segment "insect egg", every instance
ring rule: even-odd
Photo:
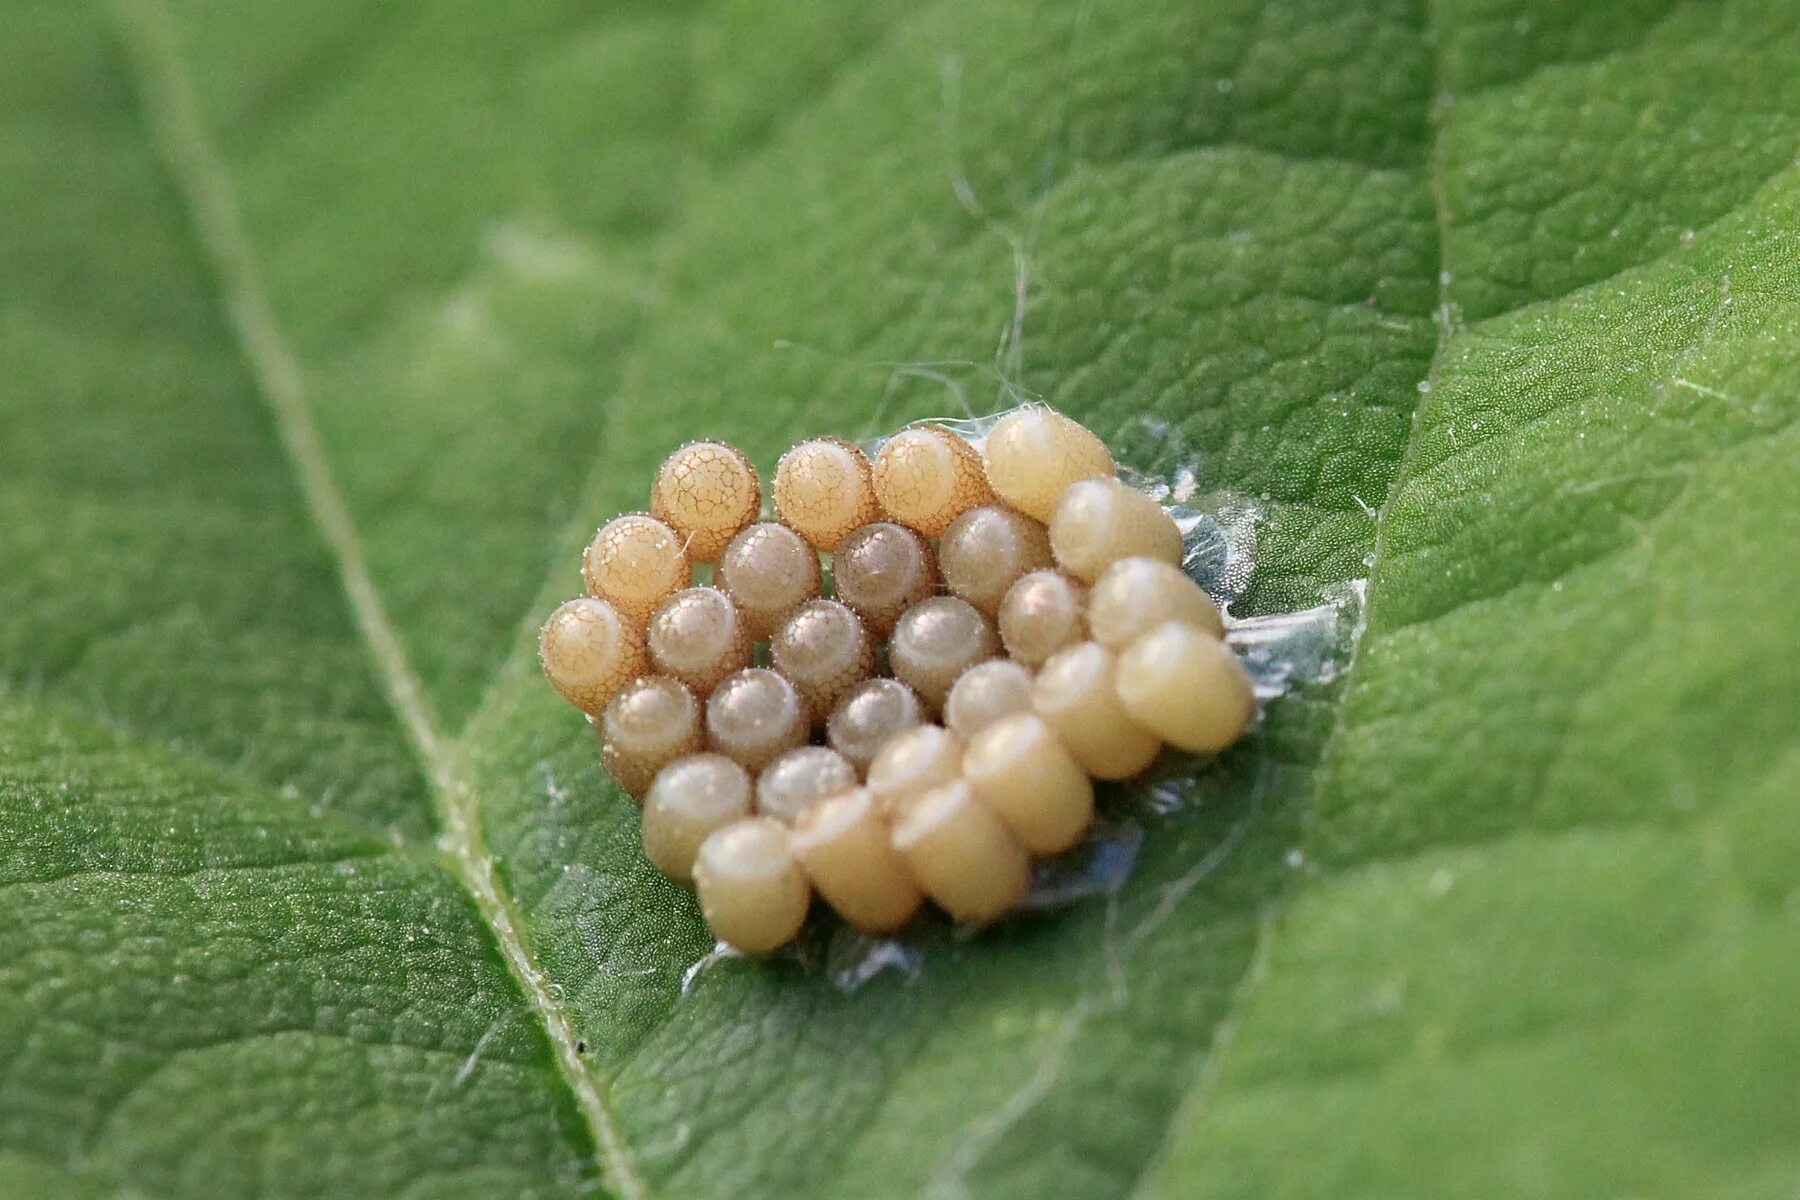
[[[1007,659],[993,659],[976,665],[959,677],[951,688],[944,710],[945,723],[965,744],[983,729],[1007,715],[1031,710],[1032,674],[1018,663]]]
[[[878,753],[868,771],[868,787],[890,816],[898,815],[928,791],[961,777],[962,745],[953,734],[937,725],[921,725],[893,737]]]
[[[654,614],[645,637],[650,657],[659,670],[682,681],[704,697],[725,677],[750,665],[753,648],[746,625],[728,595],[713,587],[694,587],[677,592]]]
[[[761,668],[748,668],[723,679],[705,703],[705,719],[708,747],[733,759],[751,771],[759,771],[783,752],[805,744],[811,721],[809,711],[791,683],[777,672]]]
[[[713,831],[749,816],[752,810],[752,784],[750,775],[741,765],[717,753],[698,753],[675,760],[659,771],[645,798],[642,826],[643,847],[650,862],[673,881],[691,884],[696,853],[701,845]]]
[[[980,455],[966,440],[942,426],[924,425],[904,429],[884,443],[874,462],[874,486],[878,500],[889,517],[929,537],[937,537],[959,514],[991,500],[992,495],[983,473]]]
[[[878,522],[861,527],[843,541],[833,559],[833,574],[837,597],[860,615],[871,632],[881,637],[891,632],[902,613],[912,605],[935,594],[938,584],[937,564],[929,546],[915,531],[891,522]]]
[[[1237,740],[1248,727],[1256,711],[1252,683],[1236,656],[1224,643],[1204,630],[1170,621],[1137,638],[1119,657],[1116,685],[1121,703],[1134,719],[1172,745],[1193,752],[1218,752]]]
[[[1146,632],[1167,621],[1176,621],[1201,629],[1215,637],[1223,637],[1224,629],[1220,611],[1209,595],[1181,569],[1159,559],[1132,557],[1113,563],[1096,581],[1089,596],[1088,619],[1095,640],[1117,651]]]
[[[959,778],[923,795],[894,827],[893,845],[927,895],[959,922],[976,923],[992,920],[1014,907],[1029,885],[1030,858],[999,817],[976,797],[970,786]]]
[[[599,725],[603,759],[610,774],[622,789],[634,796],[642,796],[661,769],[676,758],[701,750],[702,738],[700,704],[681,682],[666,676],[651,676],[631,682],[607,705]]]
[[[1056,571],[1044,570],[1031,572],[1012,586],[1002,603],[998,615],[998,633],[1007,651],[1017,661],[1033,668],[1039,666],[1058,651],[1083,640],[1086,636],[1085,609],[1087,589],[1077,581]]]
[[[793,847],[813,885],[847,922],[866,933],[889,933],[906,924],[922,904],[924,896],[892,844],[890,830],[877,800],[867,789],[857,788],[821,801],[801,816],[792,833]]]
[[[821,599],[806,603],[783,624],[769,643],[772,665],[793,684],[821,724],[842,696],[873,673],[876,647],[859,617],[847,606],[836,601]]]
[[[792,447],[778,463],[773,486],[773,499],[778,516],[820,551],[835,552],[843,538],[858,527],[879,520],[882,513],[874,491],[872,468],[862,450],[851,443],[829,437],[809,440]]]
[[[964,777],[977,796],[1002,818],[1018,841],[1032,854],[1047,855],[1063,852],[1077,843],[1093,821],[1094,797],[1092,782],[1047,723],[1032,713],[1015,713],[988,726],[968,744],[964,757]]]
[[[895,736],[920,724],[922,719],[921,704],[916,694],[905,685],[891,678],[872,678],[858,685],[841,699],[827,721],[827,739],[859,772],[867,770],[881,748]]]
[[[1160,752],[1160,738],[1129,716],[1115,689],[1116,658],[1109,650],[1095,642],[1085,642],[1059,652],[1044,664],[1033,685],[1033,708],[1049,724],[1089,776],[1109,780],[1129,778],[1147,768]]]
[[[731,596],[755,640],[766,639],[798,606],[820,594],[822,572],[816,550],[789,527],[771,521],[750,525],[734,537],[721,556],[717,569],[717,584]]]
[[[996,613],[1009,589],[1025,573],[1052,565],[1048,530],[1039,522],[1013,509],[987,504],[964,513],[948,526],[939,546],[939,565],[947,590],[991,616]]]
[[[1160,559],[1178,567],[1183,560],[1183,538],[1174,520],[1157,502],[1114,478],[1082,480],[1067,489],[1051,518],[1049,532],[1053,552],[1060,568],[1091,585],[1108,566],[1122,558],[1140,555]]]
[[[641,628],[664,599],[690,581],[691,569],[682,539],[666,523],[645,514],[630,514],[616,518],[600,528],[583,555],[583,574],[589,593],[612,604],[621,614]]]
[[[1113,476],[1116,467],[1104,443],[1084,426],[1045,407],[1026,407],[1001,418],[986,438],[982,452],[986,477],[995,494],[1015,508],[1042,522],[1047,522],[1067,487],[1083,479]]]
[[[712,563],[736,533],[756,519],[761,503],[761,484],[755,468],[739,450],[723,442],[703,441],[684,445],[669,456],[658,470],[652,489],[652,512],[685,539],[688,556],[695,562]]]
[[[702,911],[709,926],[719,939],[746,954],[764,954],[788,943],[800,930],[810,904],[811,888],[795,856],[787,827],[767,818],[751,818],[720,828],[702,842],[693,869]]]
[[[941,596],[927,599],[907,610],[896,625],[888,649],[893,674],[935,707],[943,704],[955,679],[974,664],[994,656],[1000,647],[991,622],[970,604],[954,597]]]
[[[756,806],[759,813],[791,826],[809,809],[821,800],[853,788],[858,784],[856,769],[836,751],[822,746],[803,746],[780,755],[763,771],[756,784]]]
[[[643,635],[607,602],[591,597],[580,597],[564,603],[548,618],[539,635],[539,661],[551,684],[572,704],[591,715],[599,715],[611,699],[629,682],[647,672]]]
[[[1250,676],[1225,641],[1221,609],[1183,570],[1184,536],[1171,513],[1120,479],[1105,443],[1079,424],[1039,404],[1005,414],[976,442],[937,422],[907,426],[870,453],[834,436],[799,441],[778,462],[770,489],[776,519],[760,519],[762,482],[750,460],[726,442],[694,441],[671,453],[654,476],[649,513],[624,514],[602,525],[582,556],[587,595],[558,607],[540,631],[539,660],[553,687],[589,715],[605,766],[622,790],[641,799],[643,855],[667,878],[695,887],[706,922],[722,943],[754,955],[789,944],[805,925],[815,889],[854,928],[877,936],[903,928],[929,899],[960,923],[988,922],[1017,907],[1031,886],[1033,857],[1061,855],[1080,844],[1095,820],[1095,782],[1139,775],[1167,745],[1213,752],[1241,737],[1258,711]]]

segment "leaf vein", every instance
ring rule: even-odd
[[[1415,401],[1410,426],[1386,494],[1373,519],[1375,539],[1368,567],[1371,583],[1364,620],[1356,633],[1345,672],[1353,680],[1379,598],[1374,585],[1387,549],[1388,516],[1417,453],[1428,404],[1457,326],[1450,296],[1452,211],[1449,206],[1445,160],[1449,102],[1444,93],[1446,74],[1443,19],[1438,0],[1420,0],[1420,35],[1431,48],[1432,82],[1429,117],[1434,128],[1423,181],[1432,201],[1439,251],[1437,326],[1437,340],[1426,376],[1434,386]],[[1302,881],[1294,879],[1271,901],[1249,966],[1203,1060],[1201,1074],[1189,1096],[1174,1108],[1155,1158],[1162,1158],[1178,1124],[1186,1122],[1190,1133],[1202,1126],[1227,1068],[1245,1010],[1267,976],[1275,942],[1280,932],[1279,916]],[[1335,715],[1320,752],[1313,791],[1315,798],[1328,776],[1327,767],[1345,728],[1347,707],[1341,691],[1335,699]],[[1152,1167],[1140,1173],[1133,1196],[1140,1196],[1158,1173]]]
[[[282,331],[257,270],[256,257],[240,217],[229,179],[207,130],[163,0],[117,0],[113,6],[151,137],[182,199],[252,378],[271,412],[280,440],[296,473],[300,494],[333,555],[357,626],[368,647],[389,701],[408,734],[429,776],[446,856],[545,1032],[565,1085],[570,1089],[598,1153],[607,1184],[625,1200],[649,1195],[602,1088],[580,1054],[570,1017],[534,955],[478,825],[478,801],[462,757],[439,729],[420,681],[377,590],[359,534],[330,467],[311,414],[303,372]]]

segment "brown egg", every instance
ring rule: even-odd
[[[770,642],[771,664],[792,683],[814,715],[815,723],[822,725],[840,699],[873,674],[875,666],[875,644],[857,614],[847,606],[834,600],[817,599],[806,603],[785,621]]]
[[[1042,523],[1007,507],[988,505],[972,509],[955,519],[943,534],[938,553],[940,570],[948,591],[990,616],[996,615],[1009,589],[1026,573],[1051,566],[1052,560],[1048,531]]]
[[[792,833],[793,847],[814,887],[849,924],[874,935],[893,932],[906,924],[923,904],[923,895],[905,863],[893,847],[888,824],[875,797],[865,789],[855,789],[818,802],[799,819]]]
[[[1188,751],[1210,753],[1225,749],[1244,734],[1256,714],[1255,698],[1250,677],[1231,649],[1208,631],[1178,622],[1167,622],[1133,641],[1119,657],[1116,684],[1119,700],[1130,717],[1169,744]]]
[[[1088,620],[1095,641],[1119,651],[1146,632],[1170,620],[1196,627],[1217,638],[1225,635],[1221,611],[1208,594],[1179,568],[1159,559],[1132,556],[1113,563],[1098,579],[1089,595]]]
[[[1116,465],[1103,442],[1082,425],[1050,409],[1031,405],[1004,416],[985,439],[982,455],[986,477],[995,494],[1006,503],[1041,522],[1048,522],[1059,500],[1069,487],[1083,479],[1114,476]]]
[[[1095,642],[1085,642],[1059,652],[1046,662],[1033,683],[1033,708],[1057,733],[1062,742],[1090,777],[1112,780],[1138,775],[1154,761],[1162,749],[1159,737],[1131,717],[1114,687],[1117,661],[1112,652]]]
[[[874,485],[877,498],[888,517],[929,537],[938,537],[957,516],[992,499],[978,452],[962,437],[939,425],[918,425],[900,431],[882,446],[874,462]]]
[[[583,556],[583,576],[590,594],[607,601],[624,617],[641,628],[666,598],[690,582],[691,568],[682,538],[667,524],[646,514],[628,514],[614,519],[599,529]]]
[[[1078,581],[1055,570],[1040,570],[1024,576],[1009,590],[999,610],[998,631],[1007,652],[1018,662],[1035,669],[1057,652],[1087,638],[1085,612],[1087,588]]]
[[[752,778],[740,764],[716,753],[698,753],[679,758],[663,767],[646,793],[642,823],[642,836],[646,858],[664,874],[676,882],[692,884],[695,859],[701,844],[715,831],[752,815]]]
[[[705,720],[708,748],[729,757],[756,773],[781,754],[806,742],[811,723],[809,710],[791,683],[775,671],[750,667],[724,679],[705,703]]]
[[[727,593],[713,587],[694,587],[677,592],[654,614],[645,636],[650,658],[660,672],[675,677],[705,698],[723,678],[750,665],[754,648],[747,626]]]
[[[553,686],[573,705],[596,717],[625,685],[648,672],[643,635],[607,602],[593,597],[582,597],[565,602],[549,617],[539,634],[539,663]]]
[[[837,598],[858,612],[873,635],[887,636],[905,609],[935,594],[939,580],[936,558],[922,536],[893,522],[878,522],[861,527],[844,539],[833,559],[833,575]]]
[[[686,686],[669,676],[650,676],[631,682],[608,704],[597,727],[605,766],[621,788],[633,796],[642,797],[660,770],[674,759],[699,751],[704,743],[700,703]]]
[[[758,522],[739,532],[720,556],[715,583],[730,596],[745,621],[753,640],[766,640],[792,612],[821,593],[822,571],[816,550],[791,528],[772,522]]]
[[[881,748],[899,734],[920,724],[923,719],[923,708],[915,692],[897,680],[883,677],[870,679],[858,685],[842,698],[827,721],[827,738],[831,746],[842,754],[861,772],[866,772]]]
[[[872,468],[861,449],[841,439],[827,437],[808,440],[791,448],[778,463],[773,489],[775,508],[782,520],[821,552],[834,552],[847,534],[862,526],[881,519],[881,510],[874,489]]]
[[[711,833],[698,849],[693,872],[703,914],[715,937],[747,955],[765,954],[791,942],[802,927],[810,904],[811,886],[794,853],[788,829],[777,821],[761,817],[740,820]]]
[[[969,668],[998,654],[1001,646],[990,620],[967,602],[954,597],[942,596],[924,600],[906,611],[897,623],[889,643],[889,660],[894,676],[914,689],[928,704],[941,707],[958,677]]]
[[[1051,547],[1060,568],[1091,586],[1112,563],[1135,555],[1155,558],[1179,567],[1183,559],[1183,537],[1173,518],[1153,499],[1113,478],[1087,479],[1072,485],[1063,495],[1049,523]]]
[[[722,442],[700,441],[683,446],[670,455],[659,469],[652,488],[652,513],[685,540],[687,554],[693,562],[713,563],[738,532],[757,519],[761,504],[761,484],[755,468],[739,449]]]
[[[961,923],[979,923],[993,920],[1013,908],[1024,895],[1030,882],[1030,857],[1002,821],[973,791],[968,783],[958,778],[925,794],[898,820],[893,831],[893,845],[917,883],[934,902]]]

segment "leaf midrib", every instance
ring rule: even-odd
[[[206,128],[163,0],[115,0],[113,6],[148,135],[186,209],[192,231],[251,379],[270,412],[306,509],[319,528],[338,570],[357,630],[368,646],[382,688],[424,767],[440,831],[439,845],[451,873],[469,897],[548,1039],[557,1067],[583,1118],[608,1187],[623,1200],[637,1200],[648,1195],[600,1082],[587,1065],[566,1010],[529,945],[515,902],[500,879],[477,820],[478,799],[463,758],[438,725],[420,680],[376,587],[356,526],[323,451],[306,393],[303,372],[279,327],[224,166]]]

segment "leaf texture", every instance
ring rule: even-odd
[[[306,3],[225,8],[182,0],[22,6],[0,17],[0,595],[0,1196],[1312,1196],[1791,1196],[1800,1182],[1794,895],[1800,509],[1792,419],[1800,394],[1800,15],[1780,0],[1236,0],[986,4]],[[642,504],[656,462],[688,437],[728,437],[766,466],[803,429],[860,437],[921,416],[988,410],[1033,393],[1088,421],[1137,468],[1182,470],[1258,513],[1256,573],[1239,612],[1284,612],[1367,583],[1367,621],[1346,679],[1278,701],[1258,737],[1192,783],[1183,811],[1155,825],[1122,892],[929,950],[922,974],[842,991],[819,965],[724,963],[681,983],[710,945],[691,900],[641,861],[635,809],[604,780],[588,730],[537,677],[531,631],[577,585],[576,553],[598,519]]]

